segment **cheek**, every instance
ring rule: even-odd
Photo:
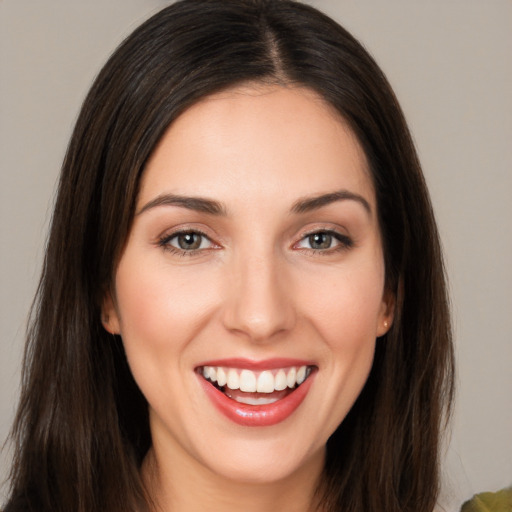
[[[329,355],[329,363],[346,392],[345,386],[354,387],[354,393],[358,394],[367,377],[373,361],[379,312],[380,308],[379,294],[374,293],[373,286],[366,288],[360,282],[351,284],[345,281],[342,289],[334,289],[329,301],[325,300],[322,306],[322,312],[316,316],[316,328],[321,334]]]
[[[299,293],[304,315],[309,317],[319,331],[323,333],[323,337],[336,345],[341,344],[357,346],[366,340],[375,340],[381,320],[383,305],[384,271],[381,265],[376,264],[359,268],[326,272],[323,276],[318,274],[308,282],[304,282]]]
[[[158,358],[162,356],[161,352],[177,350],[188,343],[201,328],[208,311],[212,309],[217,299],[217,289],[211,274],[196,272],[196,273],[172,271],[164,265],[137,265],[136,261],[127,260],[119,266],[116,278],[116,293],[121,332],[127,353],[136,351],[148,355],[152,353]]]
[[[322,345],[322,361],[325,372],[320,372],[318,376],[320,386],[324,391],[322,407],[326,407],[325,416],[329,419],[325,429],[328,434],[332,433],[343,420],[359,395],[367,379],[373,363],[377,333],[381,315],[384,281],[383,265],[377,259],[369,266],[351,267],[350,272],[336,271],[323,276],[324,286],[312,286],[312,282],[305,282],[300,297],[304,315],[314,332],[319,333]]]
[[[197,276],[192,279],[190,272],[185,275],[174,268],[172,272],[166,264],[137,264],[137,260],[126,257],[119,266],[116,278],[116,293],[120,330],[127,359],[134,378],[142,392],[153,408],[164,411],[168,406],[170,389],[182,389],[183,368],[190,364],[190,352],[188,347],[204,326],[205,317],[212,308],[215,292],[214,284],[205,282],[206,276]],[[175,397],[173,402],[178,403],[179,399]]]

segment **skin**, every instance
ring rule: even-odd
[[[313,92],[304,88],[252,84],[203,99],[180,116],[167,131],[144,170],[134,222],[116,272],[113,293],[105,298],[103,308],[105,329],[121,334],[132,373],[148,401],[153,443],[142,472],[160,510],[177,512],[189,510],[306,511],[315,509],[313,496],[323,468],[326,441],[344,418],[361,391],[371,368],[377,338],[386,332],[392,320],[393,300],[385,291],[384,265],[374,192],[365,156],[356,138],[343,119]],[[219,412],[204,393],[195,369],[203,361],[237,357],[258,361],[276,357],[298,358],[313,362],[318,369],[306,398],[291,416],[276,425],[256,428],[237,425]],[[163,194],[205,198],[220,203],[221,215],[176,204],[161,204]],[[306,211],[293,210],[298,201],[346,190],[352,195]],[[176,230],[204,232],[196,251],[180,251]],[[333,237],[326,247],[312,249],[310,233],[338,232],[341,242]]]

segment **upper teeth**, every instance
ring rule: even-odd
[[[205,378],[216,383],[221,387],[226,386],[233,390],[239,389],[244,392],[251,392],[270,393],[283,390],[288,387],[293,388],[297,385],[301,385],[312,370],[307,366],[293,367],[284,369],[266,370],[258,373],[247,369],[239,369],[222,367],[204,366],[202,369],[202,373]]]

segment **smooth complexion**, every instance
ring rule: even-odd
[[[311,511],[312,497],[322,470],[327,439],[343,420],[362,389],[371,368],[377,338],[385,333],[392,318],[393,301],[385,291],[385,275],[375,196],[364,153],[357,140],[342,118],[313,92],[305,88],[249,85],[208,97],[187,110],[170,127],[158,145],[144,171],[134,222],[116,272],[113,292],[104,301],[105,328],[121,335],[133,375],[148,401],[153,444],[144,467],[146,480],[162,510]],[[278,359],[305,361],[315,370],[306,381],[308,388],[300,404],[273,425],[238,424],[221,411],[204,390],[208,384],[197,370],[212,360],[237,367],[236,359],[261,367],[272,366]]]

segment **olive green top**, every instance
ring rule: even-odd
[[[486,492],[475,495],[472,499],[464,503],[460,512],[512,512],[512,487],[494,493],[490,492]]]

